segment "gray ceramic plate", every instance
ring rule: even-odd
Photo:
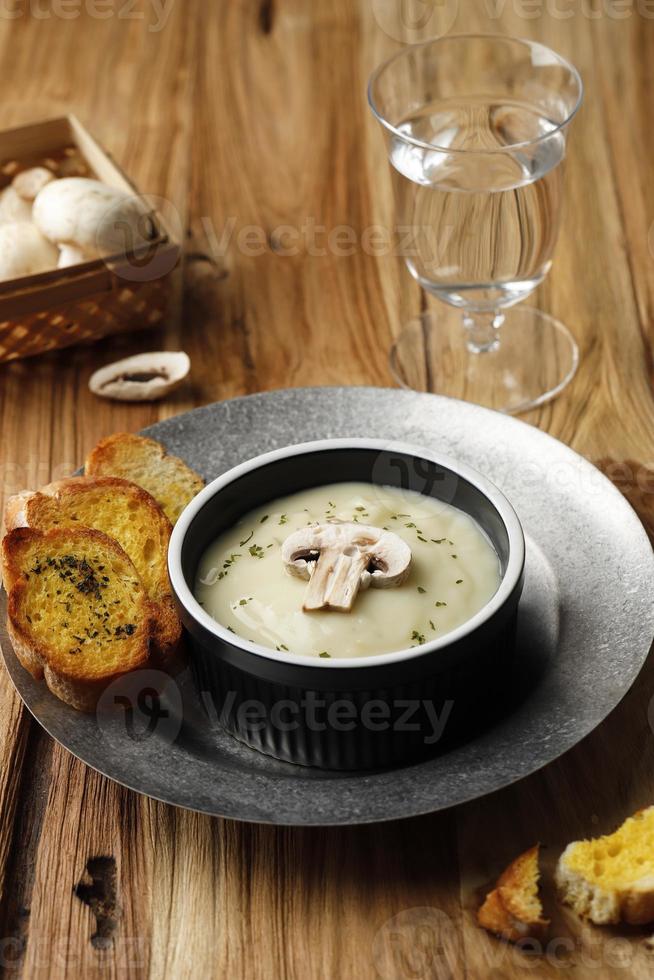
[[[526,585],[520,613],[519,661],[515,705],[501,722],[469,742],[431,760],[391,771],[366,774],[341,774],[296,767],[259,755],[222,732],[198,705],[187,673],[169,688],[164,715],[153,713],[148,699],[128,712],[83,716],[58,701],[19,666],[4,634],[1,642],[8,671],[29,710],[55,739],[90,766],[133,789],[171,803],[237,819],[285,824],[351,824],[405,817],[441,809],[496,790],[537,770],[576,744],[605,718],[629,689],[647,656],[654,632],[654,558],[641,523],[618,491],[590,464],[553,438],[519,421],[467,403],[406,391],[364,388],[289,389],[216,404],[157,424],[146,430],[210,479],[247,458],[276,447],[327,437],[363,436],[400,440],[446,452],[481,470],[507,494],[523,524],[527,540]]]

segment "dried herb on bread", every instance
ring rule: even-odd
[[[172,525],[152,496],[135,484],[122,479],[74,477],[51,484],[36,492],[26,492],[10,498],[5,510],[5,523],[8,530],[24,526],[44,531],[54,528],[93,528],[114,538],[129,556],[149,597],[155,606],[156,642],[161,656],[166,659],[178,646],[181,636],[181,624],[175,610],[167,572],[167,552]]]
[[[61,528],[43,532],[30,528],[17,528],[5,535],[2,546],[3,578],[8,594],[8,629],[18,660],[37,678],[44,677],[49,688],[60,699],[81,710],[92,711],[106,685],[123,674],[148,665],[153,644],[155,626],[154,609],[132,562],[116,541],[98,530]]]

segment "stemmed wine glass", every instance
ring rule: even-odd
[[[408,269],[425,290],[448,305],[425,311],[406,326],[391,351],[391,369],[402,386],[458,396],[514,414],[555,398],[573,377],[578,363],[578,348],[569,330],[552,316],[530,307],[514,307],[541,283],[551,266],[560,221],[565,153],[569,126],[581,102],[583,89],[579,74],[569,62],[542,44],[500,35],[452,35],[405,47],[374,71],[369,86],[369,104],[385,135],[396,200],[398,233]]]

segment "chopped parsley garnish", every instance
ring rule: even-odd
[[[417,590],[420,594],[425,594],[427,590],[423,587],[418,585]]]
[[[246,538],[239,542],[239,547],[244,547],[252,538],[254,534],[254,533],[253,529],[248,536]]]
[[[331,658],[331,656],[327,651],[323,651],[319,653],[319,657],[322,658]]]
[[[85,558],[79,558],[73,555],[64,555],[56,558],[48,557],[44,559],[44,566],[39,558],[29,571],[39,577],[47,567],[55,571],[64,585],[73,587],[82,594],[94,596],[97,600],[101,600],[101,589],[106,588],[109,582],[109,577],[105,575],[100,575]],[[97,570],[104,570],[103,566]]]
[[[123,635],[131,636],[135,633],[137,628],[135,624],[128,623],[128,624],[116,626],[113,634],[117,637]],[[73,638],[78,639],[77,636]],[[80,642],[84,642],[82,639]]]
[[[416,630],[412,630],[411,639],[415,641],[416,643],[420,644],[425,643],[425,635]]]
[[[287,523],[288,519],[286,514],[282,514],[280,517],[278,524],[283,525]]]
[[[455,584],[462,584],[463,580],[462,579],[458,579]]]
[[[266,514],[260,519],[260,524],[262,524],[266,522],[269,518],[269,516],[270,515]]]
[[[260,559],[264,557],[264,549],[260,546],[256,544],[252,544],[248,550],[251,556]]]

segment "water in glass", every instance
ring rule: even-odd
[[[390,157],[398,210],[398,222],[408,268],[424,287],[451,305],[484,312],[513,305],[533,290],[549,271],[558,231],[562,190],[565,143],[563,132],[536,107],[522,101],[466,98],[431,102],[403,120],[396,129],[409,138],[432,146],[421,146],[395,135],[390,142]]]

